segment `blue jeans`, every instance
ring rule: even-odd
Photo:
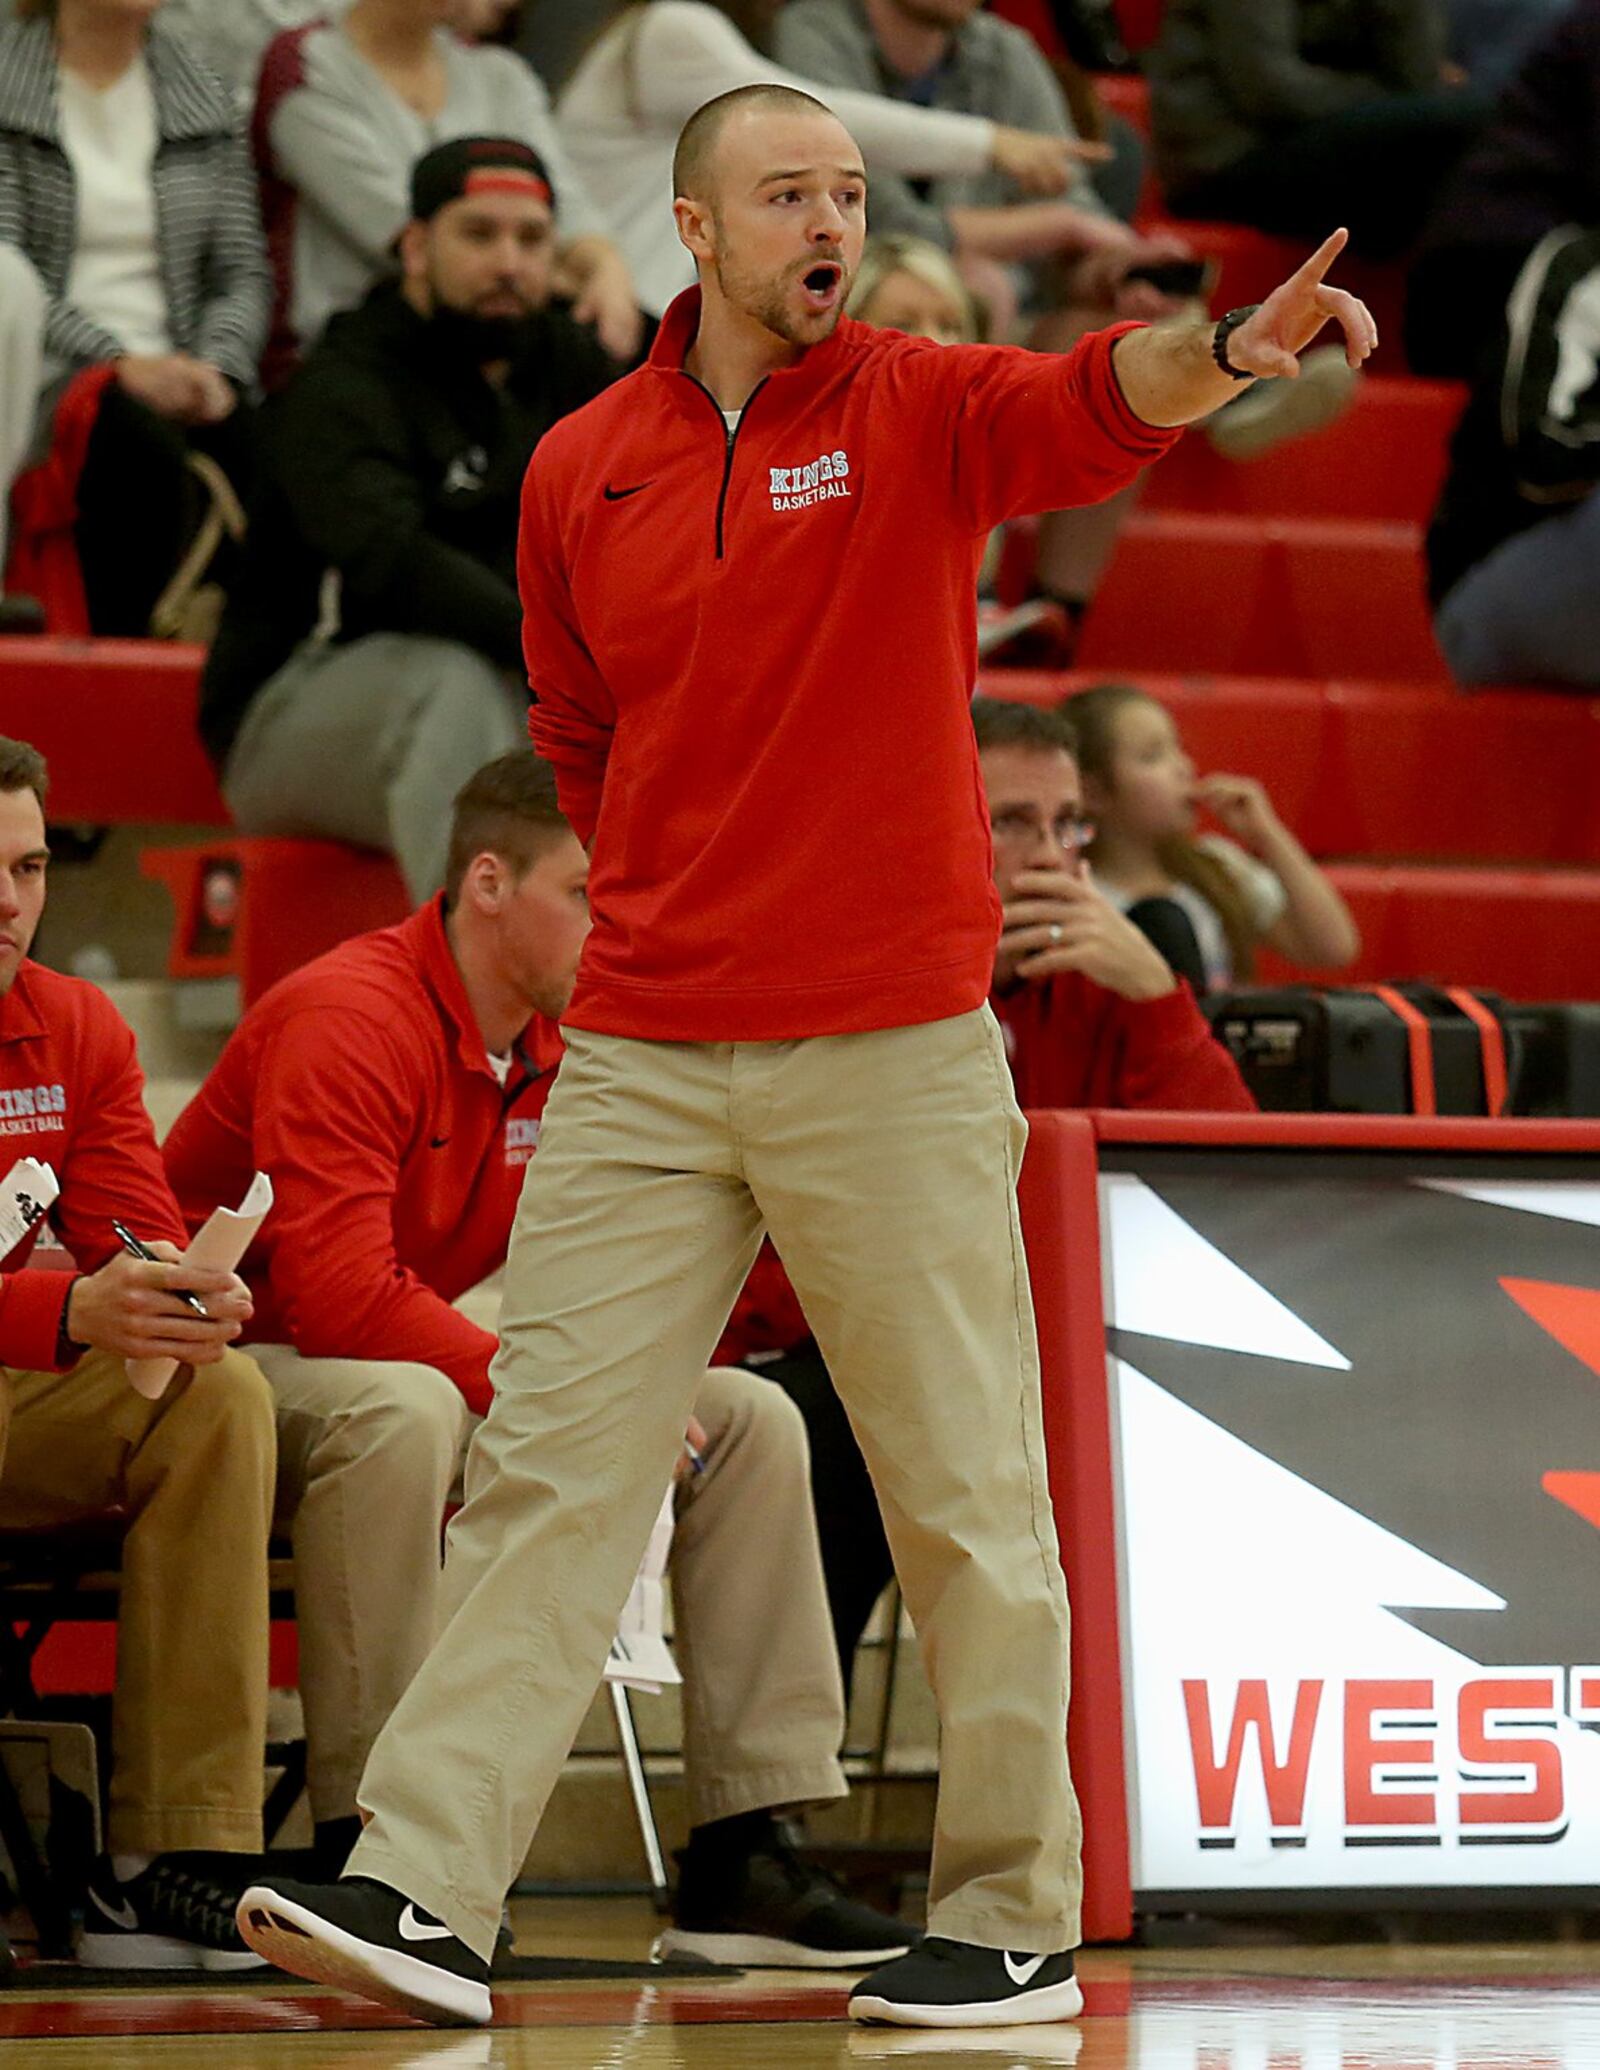
[[[1545,520],[1504,542],[1453,586],[1435,613],[1435,632],[1453,674],[1462,684],[1533,683],[1588,690],[1600,688],[1600,492],[1592,492],[1576,508]]]

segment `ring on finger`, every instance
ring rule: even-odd
[[[1052,945],[1059,945],[1064,936],[1064,929],[1060,923],[1051,923],[1049,930],[1049,934]]]

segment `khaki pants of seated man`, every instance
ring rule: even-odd
[[[232,1351],[215,1365],[180,1369],[159,1401],[147,1401],[129,1386],[120,1356],[92,1352],[65,1374],[0,1369],[0,1527],[16,1531],[69,1525],[114,1509],[125,1511],[108,1843],[115,1852],[258,1851],[261,1846],[268,1637],[267,1549],[275,1471],[272,1398],[253,1359]]]
[[[440,1518],[463,1465],[471,1418],[455,1385],[426,1365],[302,1358],[288,1346],[252,1346],[277,1398],[280,1466],[279,1517],[292,1531],[312,1814],[319,1821],[350,1817],[369,1750],[435,1637],[440,1597]],[[818,1549],[803,1422],[781,1391],[740,1370],[711,1370],[703,1378],[693,1407],[707,1434],[706,1471],[680,1483],[671,1567],[690,1818],[696,1824],[752,1809],[830,1799],[846,1793],[836,1754],[843,1734],[843,1699]],[[545,1662],[534,1640],[524,1664],[536,1687]]]

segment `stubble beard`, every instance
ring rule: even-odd
[[[740,266],[718,232],[716,239],[715,258],[719,285],[725,301],[787,343],[801,349],[819,344],[831,336],[843,314],[849,286],[848,276],[841,281],[841,292],[833,307],[826,311],[797,313],[785,300],[792,280],[801,276],[787,272],[779,281],[756,275]]]

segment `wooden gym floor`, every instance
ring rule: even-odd
[[[1503,1946],[1258,1946],[1220,1950],[1090,1951],[1082,1960],[1087,2013],[1077,2026],[1014,2030],[982,2036],[859,2028],[844,2020],[845,1980],[754,1972],[730,1981],[602,1981],[514,1985],[497,1994],[495,2026],[466,2032],[423,2029],[355,2000],[284,1982],[151,1992],[0,1991],[0,2062],[6,2070],[334,2070],[668,2070],[740,2065],[740,2070],[809,2070],[896,2058],[959,2067],[1076,2064],[1079,2070],[1600,2070],[1600,1944],[1544,1941]],[[523,1901],[515,1913],[521,1952],[640,1960],[655,1926],[642,1901]]]

